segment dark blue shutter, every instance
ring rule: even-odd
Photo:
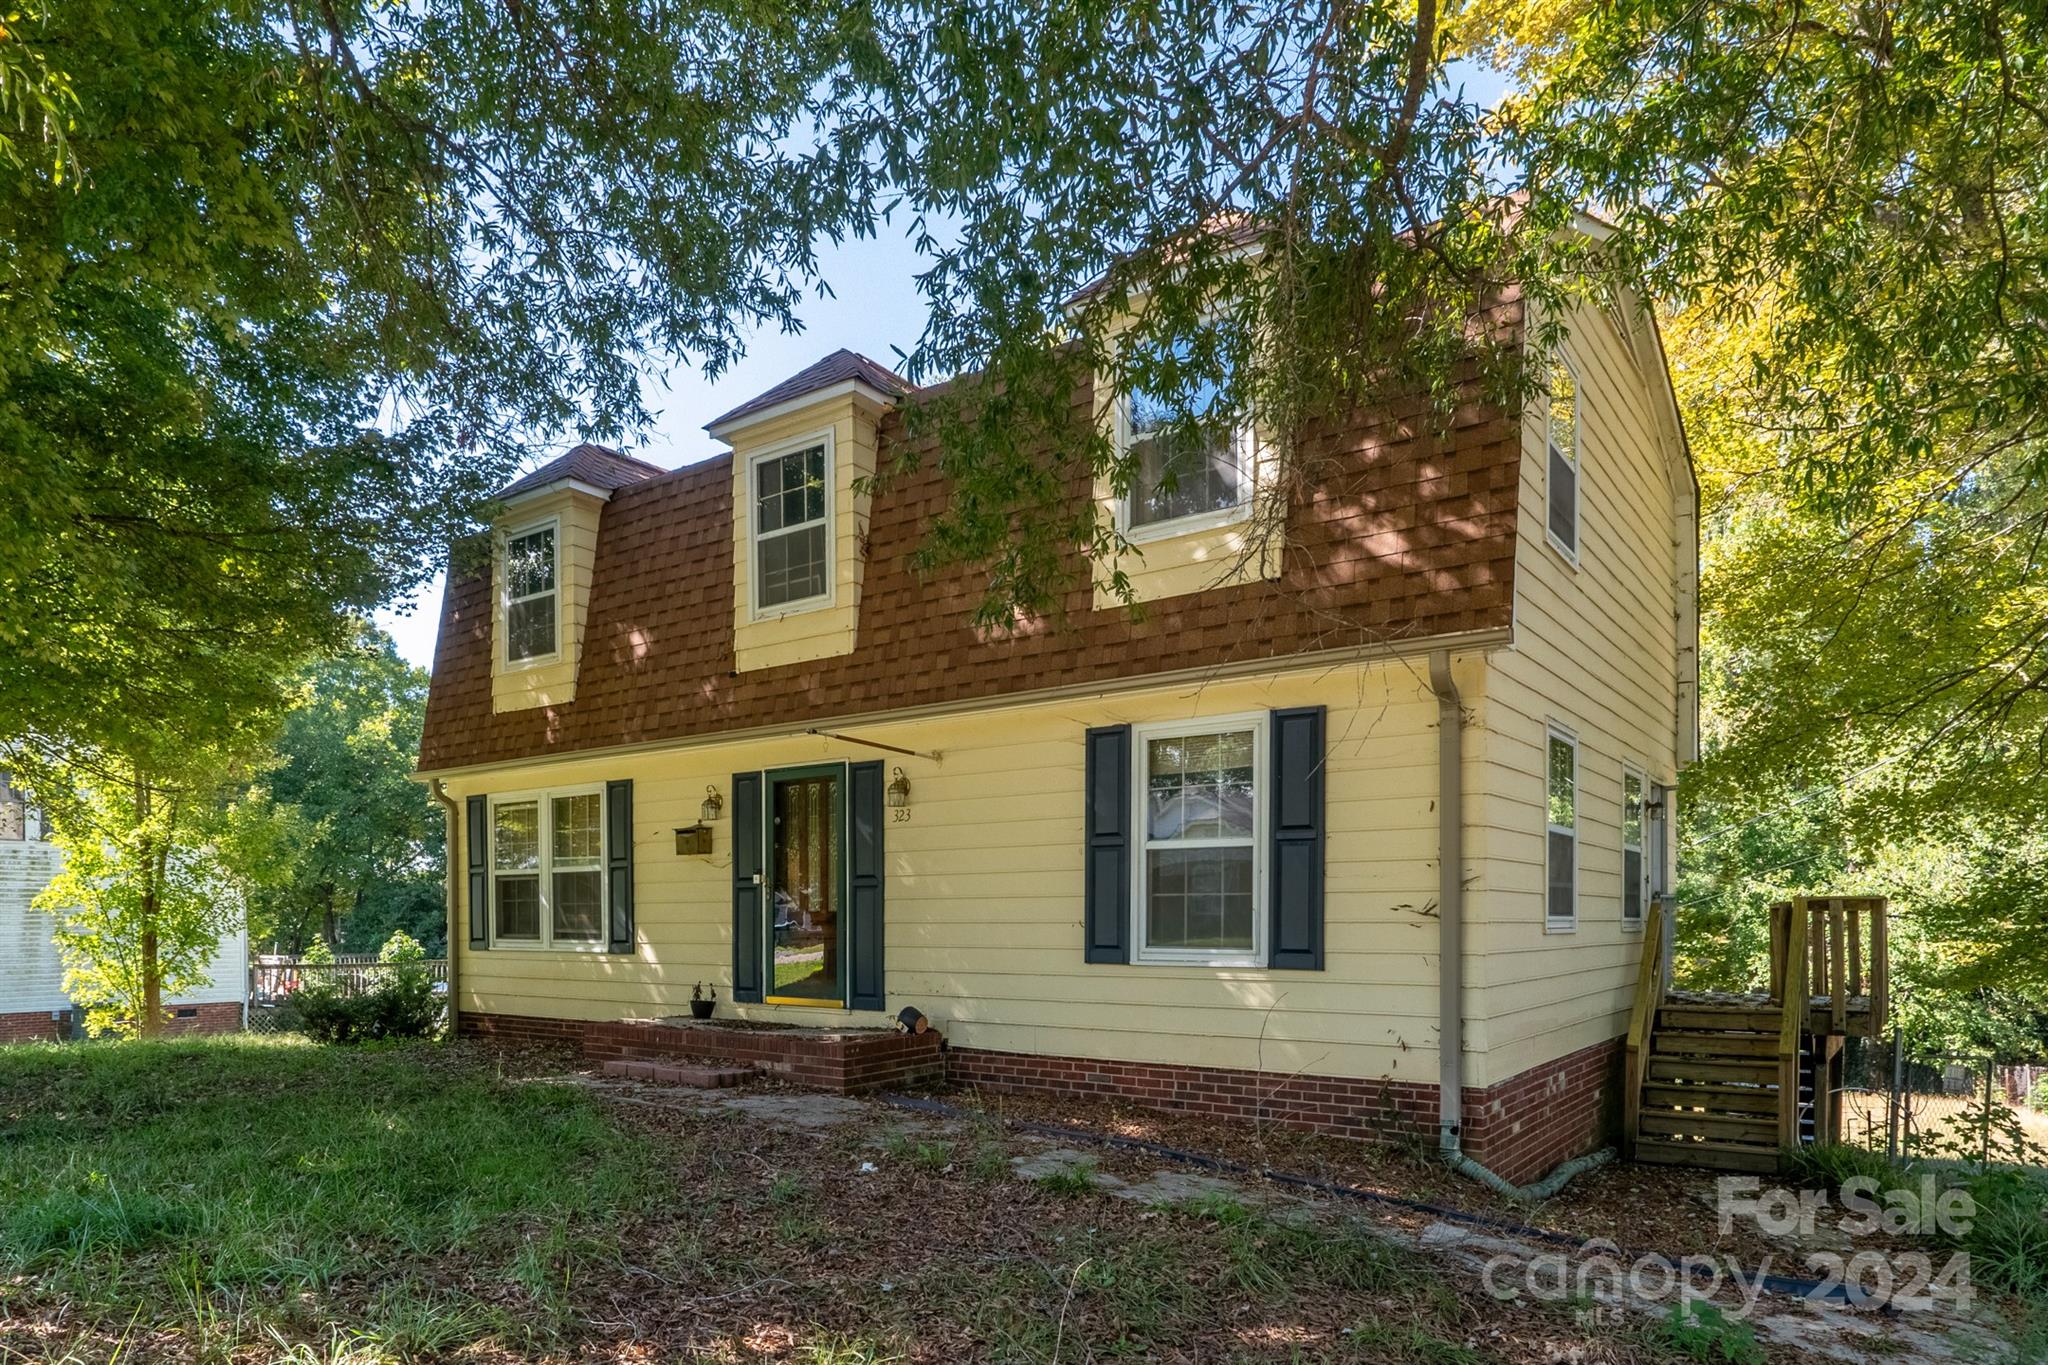
[[[606,783],[607,859],[607,879],[609,918],[609,952],[630,954],[635,946],[633,886],[633,784],[629,779]]]
[[[1270,834],[1270,908],[1269,963],[1273,968],[1320,970],[1324,964],[1324,834],[1325,707],[1273,710],[1270,715],[1272,762]]]
[[[1084,893],[1085,961],[1089,963],[1123,963],[1129,960],[1132,863],[1131,728],[1127,725],[1088,729],[1085,741]]]
[[[765,858],[763,818],[763,776],[759,771],[733,775],[733,954],[731,1000],[743,1003],[760,1003],[764,995],[763,931],[763,875]]]
[[[471,795],[466,802],[466,851],[468,902],[469,946],[473,949],[486,949],[489,945],[489,879],[488,872],[489,838],[488,797]]]
[[[849,765],[850,809],[849,901],[851,913],[848,928],[849,975],[847,984],[849,1009],[879,1011],[886,1008],[884,975],[884,823],[886,819],[884,765],[877,760]]]

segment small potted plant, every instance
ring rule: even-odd
[[[697,1020],[706,1020],[712,1016],[715,1005],[715,988],[708,988],[700,981],[694,985],[690,1003],[692,1017]]]

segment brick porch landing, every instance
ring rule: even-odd
[[[838,1094],[855,1094],[940,1082],[946,1075],[939,1034],[913,1036],[882,1029],[816,1030],[794,1027],[729,1026],[718,1021],[580,1021],[465,1012],[458,1017],[462,1035],[502,1041],[564,1043],[578,1047],[586,1057],[599,1062],[681,1057],[711,1062],[739,1063],[798,1084]]]

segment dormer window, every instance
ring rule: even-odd
[[[761,454],[752,461],[753,516],[752,520],[754,603],[756,614],[784,612],[829,602],[831,594],[831,437],[825,433]]]
[[[1189,393],[1169,395],[1138,390],[1129,395],[1122,409],[1121,444],[1132,469],[1132,485],[1125,507],[1125,528],[1138,536],[1179,534],[1224,524],[1244,516],[1252,499],[1254,465],[1248,424],[1231,422],[1218,413],[1218,385],[1204,380]]]
[[[558,525],[553,521],[508,534],[505,541],[503,614],[506,664],[513,665],[551,659],[558,653]]]

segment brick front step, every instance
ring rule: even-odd
[[[607,1076],[708,1089],[726,1088],[739,1085],[750,1079],[753,1073],[747,1068],[677,1065],[645,1060],[618,1059],[606,1062],[602,1072]]]

